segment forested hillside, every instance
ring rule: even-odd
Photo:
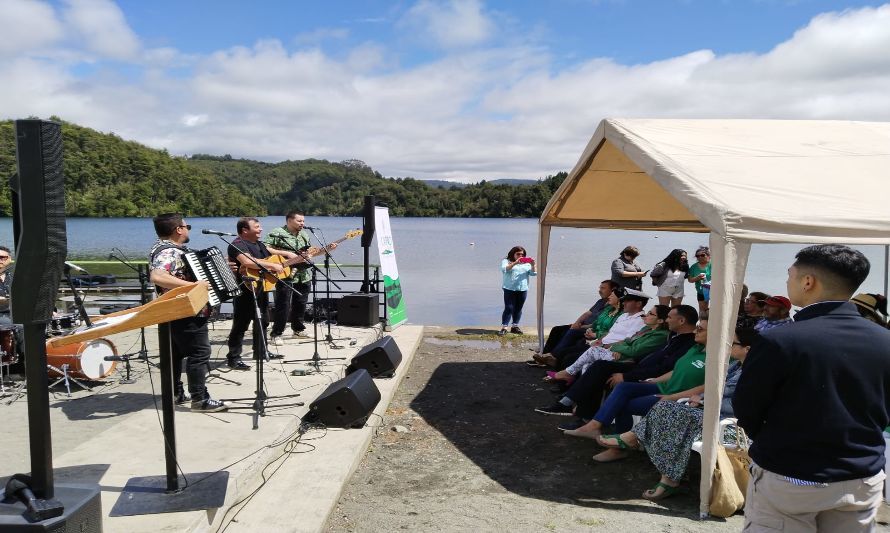
[[[70,123],[62,122],[66,207],[67,215],[74,216],[114,217],[151,216],[160,212],[179,211],[191,216],[225,216],[262,211],[262,207],[254,199],[242,194],[234,187],[226,184],[209,171],[190,165],[185,158],[171,157],[166,151],[153,149],[132,141],[126,141],[113,134],[105,134]],[[11,216],[11,208],[7,177],[16,173],[14,127],[13,121],[1,121],[0,126],[0,176],[5,178],[0,180],[0,216]]]
[[[393,216],[441,217],[537,217],[567,174],[561,173],[524,185],[480,183],[446,188],[428,186],[425,182],[409,178],[386,178],[359,160],[336,162],[312,159],[271,163],[202,154],[186,159],[105,133],[63,122],[64,164],[66,179],[66,205],[69,216],[105,217],[149,216],[166,211],[179,211],[191,216],[214,216],[283,214],[291,209],[301,209],[310,215],[358,215],[365,195],[373,193],[379,202],[388,205]],[[4,120],[0,125],[0,176],[11,176],[15,171],[15,150],[13,122]],[[7,181],[0,179],[0,216],[10,216],[11,210]]]

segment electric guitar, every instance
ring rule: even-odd
[[[279,255],[272,255],[262,260],[280,264],[284,269],[279,273],[261,274],[258,268],[254,265],[242,265],[239,269],[240,274],[247,279],[254,280],[258,280],[262,277],[263,289],[266,293],[274,290],[278,279],[286,279],[290,277],[291,271],[290,267],[304,262],[304,260],[324,253],[324,249],[317,247],[309,247],[301,251],[296,258],[288,259]],[[346,240],[362,235],[363,231],[359,229],[346,232],[345,236],[328,244],[328,251],[332,245],[338,244]]]

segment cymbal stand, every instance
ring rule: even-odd
[[[327,244],[318,236],[312,228],[307,228],[321,246],[325,255],[324,260],[326,291],[326,302],[330,305],[331,298],[330,285],[333,284],[339,290],[343,289],[333,281],[330,276],[330,263],[332,262],[336,266],[342,277],[347,277],[335,260],[333,260],[329,252]],[[335,340],[349,340],[349,338],[333,338],[331,331],[331,322],[330,309],[329,308],[326,318],[327,332],[325,336],[325,341],[333,349],[343,349],[344,347],[336,344]]]
[[[234,401],[253,400],[253,405],[248,408],[253,410],[252,421],[252,429],[258,430],[259,418],[265,416],[266,403],[270,397],[266,395],[263,373],[263,363],[270,360],[262,319],[257,292],[262,290],[262,280],[270,276],[275,277],[273,273],[264,267],[254,258],[243,250],[226,240],[223,236],[219,236],[227,245],[227,250],[232,248],[255,265],[259,272],[259,280],[255,284],[246,276],[242,276],[242,283],[244,290],[250,293],[254,311],[252,334],[259,353],[254,354],[256,373],[256,393],[254,398],[240,398],[230,399],[226,401]],[[279,404],[275,407],[294,406],[303,406],[304,402],[296,402],[289,404]],[[291,398],[301,396],[298,394],[276,396],[279,398]],[[229,410],[242,409],[241,407],[229,407]],[[290,289],[299,292],[292,288]]]

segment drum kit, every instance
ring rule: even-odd
[[[64,382],[69,398],[71,394],[71,382],[87,390],[92,389],[81,381],[100,381],[111,375],[116,370],[117,360],[106,361],[106,357],[110,358],[118,356],[117,348],[109,339],[100,338],[56,348],[47,343],[46,350],[48,375],[58,379],[50,384],[50,388]],[[21,350],[16,335],[16,325],[1,325],[0,330],[0,395],[6,395],[4,372],[8,378],[10,367],[19,363]],[[79,313],[75,312],[53,316],[47,325],[46,336],[50,339],[75,333],[83,329]]]

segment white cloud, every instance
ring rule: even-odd
[[[127,23],[123,14],[119,7],[109,0],[66,0],[67,6],[64,13],[65,20],[68,25],[86,45],[87,49],[103,57],[121,60],[130,60],[135,59],[141,47],[139,40]]]
[[[333,57],[320,49],[288,50],[278,39],[191,57],[173,49],[146,50],[136,55],[143,69],[137,79],[123,77],[100,62],[88,76],[70,69],[88,52],[76,47],[48,55],[0,60],[0,79],[17,81],[0,85],[0,117],[57,116],[168,150],[173,154],[212,153],[276,161],[301,158],[362,159],[384,175],[468,179],[511,177],[535,178],[572,167],[599,121],[606,117],[693,117],[827,118],[890,121],[890,6],[824,14],[766,53],[721,55],[705,49],[647,64],[625,65],[605,58],[587,58],[565,68],[556,68],[547,49],[501,43],[465,48],[408,68],[398,65],[398,52],[369,41]]]
[[[451,0],[444,2],[432,0],[420,0],[410,8],[400,22],[401,26],[416,31],[418,39],[431,40],[436,45],[446,49],[472,46],[482,44],[490,38],[495,29],[495,25],[488,15],[484,13],[478,0]]]
[[[0,46],[0,57],[49,45],[57,41],[63,34],[62,27],[52,7],[43,2],[28,0],[5,0],[0,3]]]

